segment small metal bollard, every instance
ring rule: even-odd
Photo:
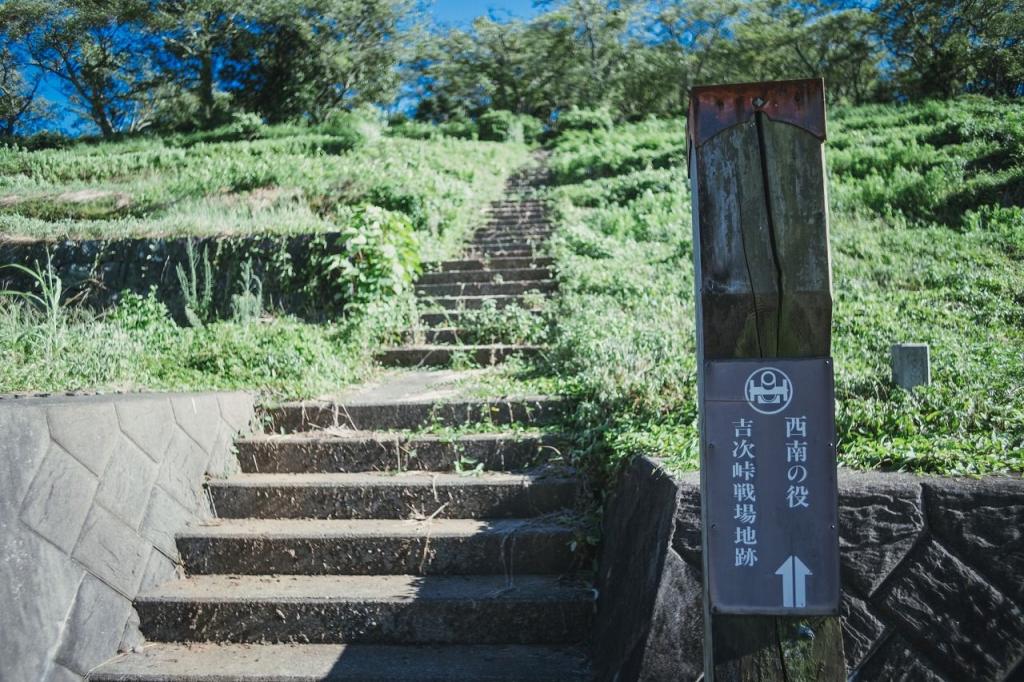
[[[910,390],[920,385],[930,385],[931,381],[930,366],[930,356],[928,344],[918,343],[894,344],[891,348],[892,381],[903,388]]]

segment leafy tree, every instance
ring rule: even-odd
[[[597,107],[617,100],[616,92],[620,92],[626,53],[625,34],[638,10],[638,3],[597,0],[570,0],[557,6],[548,4],[549,11],[530,21],[501,23],[486,17],[477,18],[469,31],[454,30],[443,36],[434,37],[423,60],[422,76],[427,84],[418,113],[419,118],[441,120],[449,116],[476,115],[489,108],[527,114],[544,119],[569,106]]]
[[[7,35],[0,34],[0,138],[13,136],[17,133],[30,131],[37,127],[49,117],[49,111],[43,100],[37,96],[41,79],[38,75],[30,79],[25,77],[25,66],[22,59],[18,57]]]
[[[822,77],[826,80],[830,97],[834,99],[849,98],[860,100],[869,96],[878,74],[879,50],[871,35],[875,21],[872,15],[860,8],[825,2],[805,5],[796,5],[780,0],[760,0],[746,3],[730,26],[730,41],[716,41],[707,57],[709,76],[716,82]]]
[[[229,97],[222,89],[221,72],[230,56],[235,42],[243,33],[246,20],[244,13],[246,4],[238,0],[169,0],[164,2],[157,2],[147,19],[148,29],[158,36],[161,47],[159,58],[161,70],[172,94],[164,100],[163,110],[180,124],[206,128],[224,123],[230,118]]]
[[[406,55],[409,3],[405,0],[310,0],[297,4],[292,0],[263,0],[250,6],[244,21],[245,33],[234,41],[231,60],[223,71],[236,98],[244,108],[259,113],[272,122],[304,117],[318,122],[334,109],[387,101],[395,96],[399,83],[398,66]]]
[[[931,0],[921,3],[904,0],[881,0],[876,11],[879,17],[878,34],[890,53],[895,71],[893,79],[898,90],[910,97],[949,97],[966,90],[990,94],[1019,95],[1024,87],[1024,3],[1019,0]]]
[[[139,31],[146,9],[141,0],[9,0],[0,7],[0,23],[18,38],[30,58],[30,65],[53,77],[63,90],[71,107],[96,126],[106,138],[123,129],[138,129],[145,125],[145,109],[139,105],[143,96],[153,85],[150,55],[145,36]]]
[[[551,53],[532,33],[528,24],[520,22],[503,24],[482,16],[474,21],[469,31],[455,29],[443,36],[434,36],[424,45],[421,57],[423,88],[417,114],[419,119],[440,121],[467,116],[474,116],[489,108],[536,115],[546,118],[552,105],[545,87],[556,78],[556,71],[562,63],[559,55]]]

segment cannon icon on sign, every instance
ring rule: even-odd
[[[791,402],[793,394],[792,382],[786,374],[780,370],[770,367],[756,369],[748,378],[745,383],[744,394],[749,405],[757,412],[768,415],[778,413],[785,409]]]

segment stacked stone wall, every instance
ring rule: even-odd
[[[990,477],[977,480],[841,470],[839,480],[841,567],[844,594],[841,609],[845,651],[850,679],[864,682],[899,680],[1009,682],[1024,679],[1024,481],[1015,477]],[[672,478],[654,460],[639,459],[625,472],[606,512],[606,533],[599,582],[600,596],[596,644],[599,680],[695,680],[700,675],[702,638],[700,512],[699,477],[695,474]],[[607,642],[613,633],[631,644],[624,652]],[[629,552],[643,552],[649,564],[635,558],[622,564]],[[664,529],[665,506],[672,509],[673,527]]]
[[[336,233],[285,236],[247,236],[227,237],[122,239],[116,240],[0,241],[0,264],[17,264],[33,270],[45,269],[48,263],[60,278],[69,298],[95,309],[106,308],[117,302],[124,291],[145,295],[154,290],[176,318],[183,319],[184,297],[178,266],[190,277],[193,262],[201,290],[205,285],[204,275],[208,265],[212,276],[213,307],[222,314],[230,313],[233,297],[253,287],[244,277],[247,266],[259,281],[266,307],[314,317],[325,312],[328,304],[341,305],[344,301],[334,291],[325,291],[322,261],[328,255],[340,253],[343,249]],[[36,291],[36,284],[25,272],[12,268],[0,270],[0,287],[17,291]]]

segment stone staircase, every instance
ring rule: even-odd
[[[476,311],[486,306],[502,309],[511,306],[527,307],[556,290],[557,284],[551,271],[552,259],[543,255],[544,244],[552,232],[543,201],[534,196],[534,189],[547,180],[543,168],[534,168],[513,176],[507,184],[507,198],[491,203],[485,224],[477,230],[461,259],[429,264],[416,284],[416,293],[424,310],[418,326],[410,331],[405,345],[384,350],[377,355],[377,361],[386,366],[401,367],[448,366],[456,356],[462,357],[477,365],[497,364],[513,356],[531,357],[543,351],[539,346],[517,343],[480,343],[473,339],[473,330],[465,328],[466,311]]]
[[[187,577],[160,585],[134,602],[148,645],[104,664],[89,677],[95,682],[353,681],[370,682],[566,682],[591,679],[585,646],[594,612],[594,590],[578,571],[588,558],[576,550],[580,485],[575,473],[563,464],[566,439],[551,429],[564,411],[560,400],[543,396],[485,399],[464,394],[465,371],[405,369],[332,400],[284,404],[268,411],[269,432],[238,441],[239,474],[206,485],[217,518],[178,534],[177,543]],[[465,260],[443,263],[420,281],[417,289],[447,311],[424,314],[430,345],[388,349],[381,358],[391,365],[431,365],[444,352],[469,350],[485,365],[527,348],[459,345],[459,313],[489,299],[504,304],[520,303],[526,290],[551,290],[550,262],[534,253],[547,231],[541,204],[532,199],[495,204],[494,223],[479,232]]]

